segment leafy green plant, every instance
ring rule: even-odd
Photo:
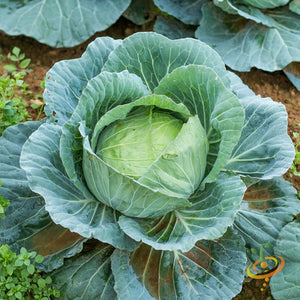
[[[10,205],[9,200],[3,198],[3,197],[0,193],[0,218],[4,219],[5,217],[5,211],[9,206]],[[2,184],[2,181],[0,181],[0,188]]]
[[[29,66],[31,59],[29,58],[25,58],[25,54],[21,52],[20,48],[15,47],[12,49],[12,53],[8,58],[14,63],[3,66],[8,72],[8,74],[0,77],[0,134],[2,134],[3,130],[9,126],[17,124],[30,118],[29,114],[26,108],[27,104],[26,101],[21,98],[21,96],[26,96],[32,92],[27,90],[28,84],[25,83],[23,79],[27,72],[26,68]]]
[[[42,263],[44,257],[35,253],[37,252],[29,252],[24,248],[22,247],[18,255],[10,250],[9,245],[2,245],[0,248],[0,295],[1,299],[6,299],[11,300],[18,299],[22,300],[23,299],[38,299],[45,300],[50,299],[53,297],[58,298],[61,294],[53,287],[49,286],[52,282],[52,278],[48,276],[44,279],[36,268],[36,263]]]
[[[299,133],[297,132],[293,132],[293,135],[296,141],[294,142],[295,150],[295,157],[292,166],[290,168],[290,176],[300,176],[300,171],[297,169],[300,164],[300,142]]]
[[[294,160],[294,146],[287,132],[287,114],[284,105],[255,95],[237,76],[227,70],[219,55],[210,47],[196,39],[171,40],[152,31],[133,35],[123,40],[101,37],[91,43],[80,59],[57,62],[47,74],[44,95],[46,119],[38,122],[27,122],[7,128],[0,140],[0,178],[3,182],[0,192],[12,202],[6,213],[14,215],[14,219],[6,218],[1,224],[3,231],[0,240],[19,249],[25,243],[31,247],[42,248],[47,262],[40,267],[50,273],[54,284],[65,298],[98,299],[197,299],[202,296],[208,299],[232,299],[241,289],[248,261],[255,261],[258,257],[250,251],[270,243],[270,247],[264,249],[266,255],[272,255],[279,232],[300,210],[300,202],[291,184],[282,178]],[[4,180],[9,173],[10,182]],[[9,158],[6,152],[13,152]]]
[[[3,68],[10,72],[13,72],[17,70],[18,69],[26,69],[29,65],[31,61],[31,59],[25,57],[25,53],[21,53],[21,49],[19,47],[15,47],[12,49],[12,53],[9,57],[10,60],[15,63],[6,65]],[[25,73],[21,72],[19,72],[19,75],[25,75]]]
[[[30,118],[29,114],[26,108],[27,103],[16,93],[25,94],[27,89],[28,85],[24,83],[23,79],[25,74],[14,71],[12,75],[8,75],[4,77],[0,77],[0,135],[9,126],[17,124]]]

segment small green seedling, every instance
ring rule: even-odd
[[[10,247],[7,245],[2,245],[0,248],[0,299],[15,300],[15,299],[24,300],[36,299],[45,300],[53,299],[53,297],[58,298],[61,293],[52,286],[51,287],[52,279],[48,276],[43,278],[40,272],[36,269],[35,265],[41,263],[44,258],[33,251],[29,253],[25,248],[21,247],[19,255],[11,251]]]
[[[21,48],[15,47],[12,49],[12,53],[9,58],[13,63],[11,64],[5,65],[4,68],[5,69],[9,72],[13,72],[17,70],[18,68],[21,69],[26,69],[29,65],[31,61],[31,59],[29,58],[25,58],[25,54],[20,52],[22,51],[19,49]]]

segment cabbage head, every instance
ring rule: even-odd
[[[283,105],[257,96],[235,75],[227,70],[219,55],[207,45],[196,39],[171,40],[155,33],[137,33],[123,40],[101,37],[90,44],[81,58],[57,62],[47,74],[45,96],[47,118],[39,122],[28,122],[7,129],[1,138],[0,155],[0,178],[3,182],[0,193],[11,202],[7,217],[1,224],[0,240],[15,249],[24,246],[47,256],[40,268],[46,272],[50,272],[55,284],[65,299],[230,299],[240,292],[247,264],[258,259],[250,248],[259,249],[262,244],[275,242],[282,227],[289,222],[300,209],[295,190],[280,177],[289,169],[294,157],[294,147],[287,133],[287,115]],[[267,254],[272,255],[273,247],[269,247]]]

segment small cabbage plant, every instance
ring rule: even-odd
[[[280,231],[300,210],[295,190],[280,177],[290,166],[294,157],[294,147],[287,133],[287,115],[283,105],[257,96],[235,75],[227,70],[218,54],[207,45],[195,39],[172,40],[155,33],[137,33],[123,40],[101,37],[91,43],[81,58],[56,63],[46,76],[45,100],[47,117],[39,122],[28,122],[8,128],[1,137],[0,152],[0,179],[4,180],[0,192],[11,201],[6,220],[1,221],[0,241],[15,249],[25,247],[46,256],[41,269],[50,274],[63,299],[230,299],[240,292],[248,263],[259,259],[249,250],[267,243],[275,243]],[[268,254],[272,256],[274,247],[268,247]]]

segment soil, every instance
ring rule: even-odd
[[[71,59],[80,57],[89,43],[99,36],[110,36],[117,39],[126,37],[138,31],[148,31],[152,30],[152,24],[149,23],[143,26],[138,26],[130,22],[122,17],[118,22],[107,30],[96,34],[84,43],[72,48],[61,48],[57,49],[41,44],[30,38],[22,36],[12,37],[0,31],[0,75],[5,73],[3,66],[11,62],[8,58],[13,47],[18,46],[26,55],[26,57],[31,58],[30,71],[24,78],[25,82],[29,85],[28,89],[32,92],[26,99],[31,116],[33,120],[44,115],[38,116],[38,110],[30,108],[30,104],[34,102],[40,105],[43,104],[37,94],[42,94],[43,90],[40,85],[46,75],[46,72],[52,67],[55,62],[65,59]],[[288,132],[295,143],[296,141],[292,133],[297,131],[300,135],[300,92],[295,88],[281,71],[272,73],[265,72],[257,69],[253,69],[247,73],[236,72],[242,79],[256,94],[260,94],[263,97],[269,97],[278,102],[284,104],[288,113]],[[272,299],[269,288],[268,287],[261,291],[263,282],[259,280],[252,280],[249,282],[245,282],[241,294],[234,298],[235,300],[268,299]],[[284,177],[291,182],[298,191],[300,190],[300,176],[291,176],[288,172]]]

